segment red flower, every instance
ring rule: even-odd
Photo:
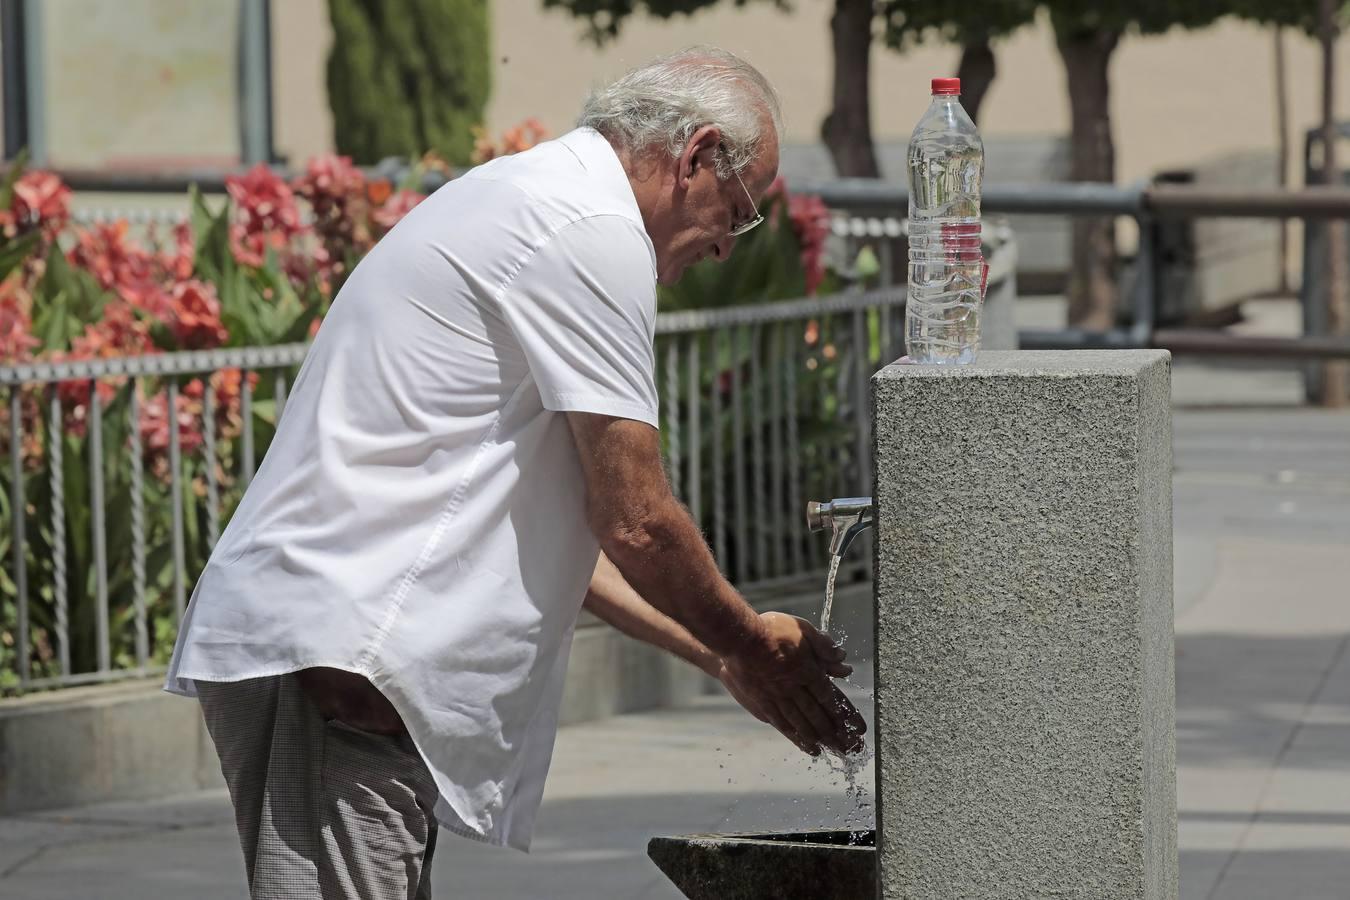
[[[154,295],[160,291],[159,282],[165,280],[165,275],[155,257],[128,237],[128,224],[124,219],[109,223],[100,223],[77,233],[75,245],[67,255],[70,263],[91,273],[102,288],[115,292],[133,306],[146,309],[153,305]]]
[[[548,138],[548,132],[537,118],[532,117],[505,131],[498,146],[483,128],[474,128],[476,137],[473,159],[476,163],[483,163],[500,156],[511,155],[528,149]]]
[[[266,165],[259,164],[243,176],[231,176],[226,179],[227,190],[235,205],[236,220],[230,229],[232,252],[241,264],[256,267],[263,265],[268,250],[282,251],[293,238],[306,233],[292,189]]]
[[[177,283],[168,296],[168,315],[166,319],[179,347],[185,349],[208,349],[221,346],[228,338],[228,332],[221,322],[220,305],[213,285],[195,280]]]
[[[78,360],[104,358],[152,353],[156,349],[150,339],[146,322],[136,316],[133,307],[124,301],[112,300],[105,304],[100,322],[85,325],[84,334],[74,338],[71,343],[71,350],[64,358]]]
[[[388,179],[381,178],[370,182],[368,185],[366,194],[367,198],[372,204],[381,205],[387,201],[393,192],[393,187]]]
[[[371,217],[382,233],[386,233],[396,225],[401,219],[424,199],[426,195],[410,190],[400,190],[389,197],[387,201],[372,212]]]
[[[52,361],[101,359],[150,354],[158,352],[149,336],[147,323],[136,315],[131,305],[123,300],[111,300],[105,305],[100,322],[86,325],[83,333],[72,340],[70,352],[56,352],[51,355]],[[87,407],[90,397],[90,380],[73,380],[59,383],[57,389],[67,413],[67,429],[78,436],[85,434]],[[125,379],[119,378],[97,380],[98,396],[105,404],[111,401]]]
[[[128,297],[128,301],[137,309],[143,312],[156,321],[170,327],[171,332],[175,316],[172,294],[173,288],[166,288],[156,285],[148,285],[146,290],[134,298]]]
[[[777,228],[781,221],[781,211],[786,208],[788,221],[800,246],[800,258],[805,277],[807,295],[814,295],[824,276],[824,245],[830,231],[830,216],[828,208],[818,196],[793,194],[789,191],[782,176],[777,176],[765,193],[763,203],[773,205],[772,224]]]
[[[14,183],[11,212],[20,228],[24,230],[38,228],[49,238],[53,237],[69,222],[69,206],[70,190],[54,173],[34,170],[25,173]]]
[[[828,208],[817,195],[798,195],[788,196],[790,222],[801,246],[801,261],[804,270],[808,295],[814,294],[824,276],[823,252],[825,242],[830,230],[830,214]]]
[[[309,252],[287,252],[280,258],[281,268],[291,285],[300,289],[318,272],[322,269],[327,257],[326,251],[321,247]],[[268,288],[263,291],[264,299],[273,299],[272,289]]]
[[[258,268],[264,265],[269,250],[281,250],[286,244],[284,236],[274,233],[250,233],[246,227],[236,223],[230,227],[231,250],[237,262],[248,267]]]
[[[194,379],[179,392],[172,421],[169,414],[167,390],[163,390],[143,401],[140,425],[141,436],[146,455],[152,459],[152,468],[158,469],[154,462],[156,458],[162,459],[169,449],[171,424],[177,427],[181,452],[188,454],[198,451],[204,445],[204,437],[199,426],[198,417],[201,407],[201,380]]]
[[[26,361],[31,358],[31,351],[42,343],[31,334],[31,322],[25,305],[13,290],[5,290],[0,297],[0,362],[11,363]]]
[[[313,230],[318,239],[318,246],[307,260],[292,260],[285,266],[293,283],[300,284],[317,274],[321,290],[326,294],[333,284],[340,282],[345,260],[351,255],[364,255],[373,245],[371,224],[369,220],[371,205],[381,193],[388,195],[388,182],[383,180],[367,182],[363,173],[352,164],[349,157],[326,155],[311,159],[304,174],[292,184],[296,193],[309,201],[313,215]]]
[[[171,280],[186,280],[192,276],[195,262],[195,243],[190,224],[183,222],[175,225],[173,231],[173,244],[171,248],[161,249],[156,255],[156,265],[164,277]],[[160,242],[153,240],[155,233],[152,231],[152,241],[160,246]]]
[[[303,229],[292,191],[286,182],[265,165],[260,163],[243,176],[231,176],[226,178],[227,191],[239,210],[243,222],[251,230],[277,231],[289,234],[297,233]]]
[[[362,193],[365,188],[365,175],[351,163],[351,157],[326,154],[312,158],[307,165],[305,174],[296,179],[293,185],[295,193],[319,204],[326,198],[344,198]]]
[[[213,373],[211,377],[211,387],[216,391],[216,417],[220,438],[227,440],[242,433],[242,415],[241,394],[243,387],[242,372],[238,369],[222,369]],[[254,389],[259,380],[258,372],[250,372],[248,380],[249,388]]]
[[[0,365],[28,362],[33,358],[31,352],[42,344],[31,332],[31,321],[29,315],[31,299],[19,278],[11,277],[0,284]],[[40,385],[10,389],[19,391],[19,431],[21,438],[19,449],[20,458],[28,472],[40,466],[44,451],[41,425],[43,392]],[[7,397],[6,402],[0,403],[0,434],[9,434],[11,407]]]

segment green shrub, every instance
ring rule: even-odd
[[[388,156],[417,157],[427,150],[457,165],[469,164],[473,150],[473,127],[480,124],[490,91],[488,10],[486,0],[328,0],[334,40],[327,67],[327,81],[337,150],[360,164],[373,164]]]

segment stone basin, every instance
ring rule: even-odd
[[[876,896],[877,886],[875,831],[819,830],[798,832],[690,835],[651,838],[648,847],[648,856],[690,900],[870,900]]]

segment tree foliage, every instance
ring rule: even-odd
[[[1230,0],[1225,4],[1233,15],[1266,25],[1274,25],[1298,28],[1313,37],[1318,33],[1318,0]],[[1350,17],[1350,2],[1340,4],[1340,22],[1343,30]]]
[[[691,15],[705,8],[717,5],[722,0],[543,0],[544,8],[562,8],[585,24],[585,36],[599,46],[618,36],[625,21],[635,14],[641,13],[664,20],[680,15]],[[777,8],[786,12],[792,9],[789,0],[729,0],[737,7],[743,7],[752,3],[771,3]]]
[[[1231,11],[1230,0],[1096,0],[1046,0],[1041,4],[1050,14],[1058,31],[1111,31],[1159,34],[1176,27],[1193,28],[1205,27]]]
[[[336,148],[359,164],[372,164],[387,156],[419,156],[429,150],[455,164],[468,164],[473,150],[472,127],[481,124],[490,86],[487,0],[327,0],[334,36],[327,69],[328,93],[333,112]]]
[[[891,48],[902,51],[917,45],[932,41],[962,45],[987,41],[1008,35],[1034,20],[1039,4],[1036,0],[987,0],[981,3],[934,3],[929,0],[886,0],[878,6],[884,26],[884,40]]]

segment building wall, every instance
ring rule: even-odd
[[[655,55],[695,43],[715,43],[744,54],[764,71],[782,94],[791,141],[815,141],[830,95],[829,0],[799,0],[794,13],[781,13],[766,4],[718,8],[664,22],[639,18],[629,22],[620,40],[599,51],[581,41],[581,25],[559,10],[543,10],[541,0],[492,0],[493,85],[487,120],[494,133],[534,115],[555,133],[568,129],[588,89]],[[1229,20],[1206,30],[1126,39],[1114,56],[1111,106],[1118,153],[1118,181],[1129,181],[1238,151],[1276,147],[1271,31]],[[332,147],[331,124],[324,93],[324,60],[330,37],[324,0],[287,0],[273,4],[277,147],[297,159]],[[984,104],[982,130],[993,136],[1051,136],[1066,133],[1069,126],[1064,76],[1048,23],[1041,22],[996,45],[999,74]],[[926,103],[928,78],[955,70],[957,49],[937,44],[900,55],[881,47],[874,50],[872,101],[876,138],[906,139]],[[1290,174],[1300,183],[1302,132],[1316,123],[1320,102],[1320,51],[1311,39],[1291,33],[1286,38],[1294,158]],[[1350,119],[1350,40],[1341,40],[1338,63],[1342,76],[1337,115]]]
[[[274,148],[297,164],[313,155],[333,149],[332,118],[328,105],[325,78],[326,57],[332,38],[325,0],[283,0],[271,3]]]

